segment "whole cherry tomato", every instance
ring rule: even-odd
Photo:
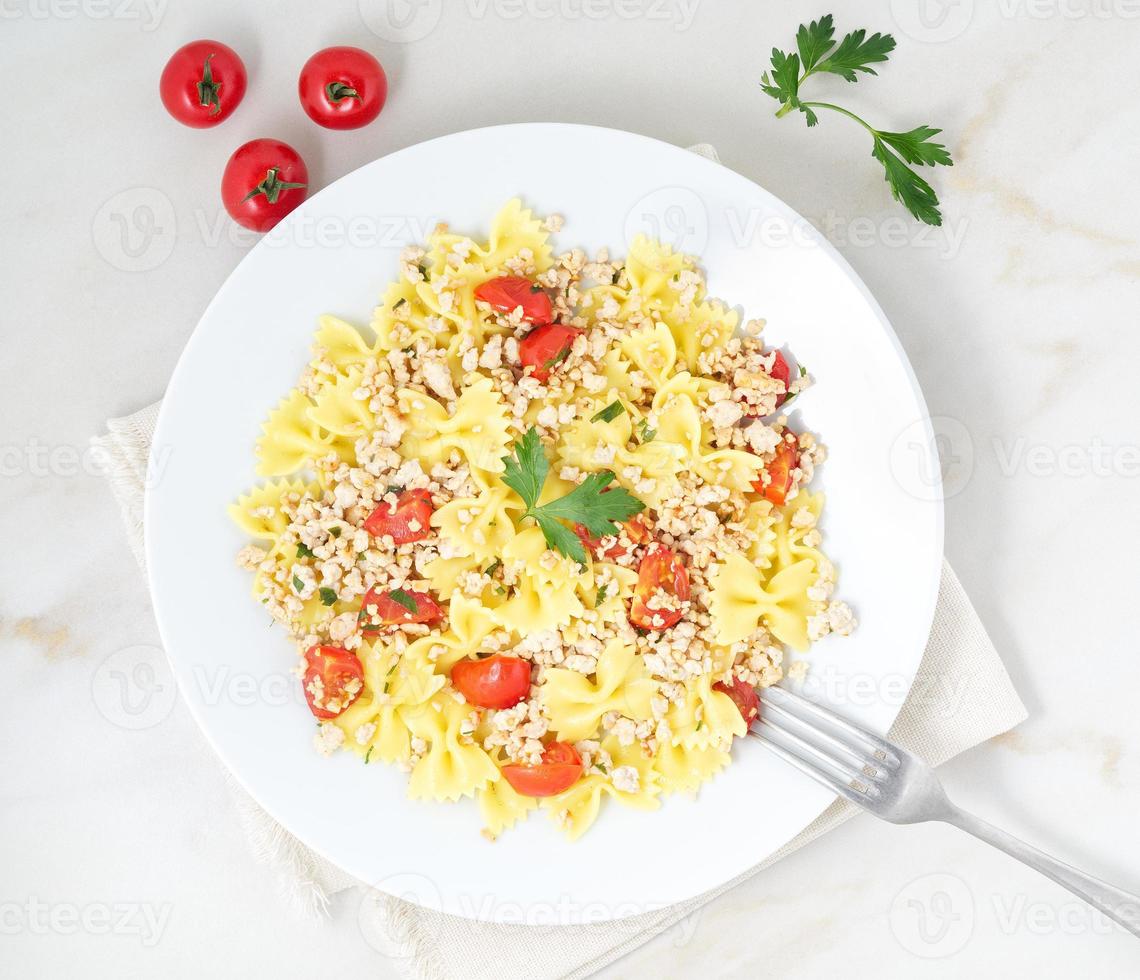
[[[643,558],[638,568],[638,580],[630,613],[630,622],[636,627],[647,630],[659,630],[668,628],[680,621],[682,613],[681,609],[655,609],[648,605],[659,589],[681,601],[687,601],[690,597],[690,585],[688,573],[679,555],[664,547],[655,547]]]
[[[582,775],[583,767],[580,755],[573,746],[562,742],[553,742],[545,747],[540,764],[533,766],[509,764],[502,767],[502,774],[515,791],[523,795],[533,797],[546,797],[556,795],[570,788]]]
[[[395,598],[392,592],[370,588],[363,597],[359,620],[363,635],[375,635],[383,625],[418,623],[430,624],[442,620],[443,610],[427,592],[403,592],[401,596]]]
[[[799,461],[798,445],[794,434],[787,431],[777,448],[775,458],[765,467],[769,480],[766,484],[762,478],[754,481],[752,485],[754,490],[772,503],[781,506],[785,503],[793,482],[793,473]]]
[[[385,72],[377,59],[362,49],[346,46],[324,48],[310,57],[301,70],[298,87],[301,104],[308,116],[319,125],[332,129],[355,129],[368,124],[376,118],[385,104],[388,86]]]
[[[227,211],[236,222],[258,232],[268,231],[307,197],[308,173],[303,160],[293,148],[279,140],[263,138],[245,143],[236,150],[227,162],[222,179],[222,198]]]
[[[330,719],[336,717],[354,702],[363,691],[363,668],[358,658],[346,649],[330,646],[314,646],[305,653],[306,670],[302,680],[305,697],[314,716],[320,719]]]
[[[747,726],[751,726],[754,721],[759,717],[760,709],[760,702],[756,691],[752,686],[733,676],[731,683],[719,682],[712,685],[713,689],[729,696],[737,706]]]
[[[574,340],[582,331],[577,328],[561,323],[549,323],[535,328],[526,335],[519,344],[519,356],[523,367],[532,367],[532,376],[543,383],[548,379],[553,368],[563,361],[569,353]]]
[[[391,536],[397,546],[417,541],[427,537],[430,532],[430,520],[433,509],[430,492],[425,489],[417,489],[400,493],[394,506],[382,502],[366,520],[363,526],[373,537]]]
[[[451,682],[467,701],[480,707],[500,709],[510,708],[524,700],[530,690],[531,676],[531,664],[517,656],[496,654],[487,658],[461,660],[452,667]]]
[[[247,86],[247,76],[243,62],[233,49],[222,43],[211,40],[199,40],[184,45],[173,54],[163,70],[160,80],[160,96],[167,111],[179,122],[194,128],[212,127],[228,118],[242,100]]]
[[[526,277],[518,276],[501,276],[481,283],[474,291],[474,299],[486,303],[496,310],[506,313],[511,313],[517,308],[522,307],[524,320],[537,326],[550,323],[553,309],[549,296],[541,286]]]

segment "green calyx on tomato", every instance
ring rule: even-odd
[[[291,182],[278,180],[278,168],[274,167],[267,170],[265,178],[248,193],[242,200],[248,201],[260,194],[264,194],[269,204],[276,204],[281,193],[286,189],[302,188],[307,185],[303,182]]]
[[[338,81],[328,83],[325,87],[325,91],[328,98],[333,104],[338,104],[346,98],[353,98],[362,102],[362,98],[356,89],[346,83]]]
[[[213,106],[210,115],[216,115],[221,111],[220,98],[220,84],[214,81],[210,62],[214,56],[212,52],[205,59],[201,80],[197,84],[197,89],[200,105],[204,107]]]

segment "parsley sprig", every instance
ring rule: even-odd
[[[861,74],[876,75],[873,65],[887,61],[896,44],[892,35],[876,33],[868,37],[864,28],[848,33],[836,45],[833,17],[829,14],[807,25],[800,25],[796,38],[797,51],[789,54],[774,47],[771,57],[771,69],[763,75],[761,85],[764,92],[782,104],[776,115],[779,119],[794,111],[802,112],[809,128],[819,123],[815,109],[835,111],[850,118],[869,132],[873,139],[872,155],[882,165],[893,196],[920,221],[936,226],[942,223],[938,197],[929,183],[910,166],[953,166],[951,156],[944,145],[932,140],[942,130],[923,125],[906,132],[879,131],[851,111],[831,103],[802,100],[800,93],[804,82],[815,73],[837,74],[850,82],[857,82]]]
[[[608,471],[591,473],[568,494],[539,506],[538,501],[549,472],[549,463],[536,428],[531,427],[520,441],[513,444],[513,454],[504,458],[505,470],[502,480],[520,496],[527,508],[523,516],[533,518],[542,531],[548,546],[582,565],[586,564],[586,554],[581,541],[572,529],[563,524],[563,520],[581,524],[596,538],[619,533],[618,523],[626,520],[644,509],[645,505],[622,487],[606,490],[615,478],[615,473]]]

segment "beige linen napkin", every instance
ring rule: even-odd
[[[852,817],[858,808],[838,799],[797,837],[760,864],[722,886],[690,901],[615,923],[568,927],[490,925],[430,911],[375,890],[326,862],[271,819],[232,779],[231,785],[255,855],[274,869],[289,902],[309,915],[327,912],[329,895],[357,885],[365,889],[357,913],[365,937],[395,961],[405,976],[416,980],[524,976],[538,980],[585,977],[658,935],[714,898]],[[995,650],[949,564],[944,562],[933,626],[916,681],[890,733],[891,737],[935,766],[1021,722],[1027,715]],[[108,434],[93,441],[104,453],[108,478],[121,509],[134,555],[143,564],[143,500],[148,456],[158,413],[157,403],[130,416],[108,421]],[[715,160],[713,147],[703,144],[691,149]]]

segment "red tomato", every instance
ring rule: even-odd
[[[775,458],[765,467],[770,480],[767,484],[761,479],[754,481],[752,485],[755,491],[774,504],[783,506],[793,481],[793,472],[799,461],[799,453],[794,434],[788,432],[777,448]]]
[[[769,373],[775,379],[782,381],[785,387],[785,392],[777,396],[776,404],[778,408],[788,397],[787,389],[790,383],[791,375],[791,370],[789,364],[780,351],[776,351],[773,365]]]
[[[520,360],[524,367],[533,367],[532,374],[537,380],[545,382],[549,377],[552,368],[565,359],[575,338],[581,333],[580,329],[561,323],[553,323],[539,326],[529,332],[521,341],[519,347]]]
[[[401,492],[394,506],[383,503],[368,517],[363,526],[373,537],[391,536],[397,546],[420,540],[428,536],[430,529],[430,519],[433,509],[430,493],[425,488]]]
[[[357,657],[349,651],[342,648],[330,646],[314,646],[305,653],[307,667],[302,680],[305,697],[314,716],[320,719],[330,719],[336,717],[354,702],[363,691],[363,668]]]
[[[580,756],[574,746],[561,742],[553,742],[546,746],[540,764],[535,766],[507,765],[502,767],[502,773],[514,790],[524,796],[537,797],[555,796],[571,787],[582,775],[583,767]]]
[[[442,609],[427,592],[409,592],[405,593],[415,604],[417,611],[413,612],[387,592],[372,588],[367,591],[363,599],[359,618],[362,632],[366,635],[373,635],[379,632],[381,626],[385,625],[415,623],[426,624],[434,623],[442,619],[443,613]]]
[[[582,542],[584,547],[598,558],[611,561],[629,554],[636,546],[648,543],[652,538],[652,528],[642,513],[621,524],[621,532],[610,546],[599,553],[602,540],[592,536],[587,528],[581,524],[575,524],[574,531]]]
[[[299,77],[298,92],[303,109],[314,122],[329,129],[355,129],[368,124],[376,118],[385,104],[388,86],[385,72],[377,59],[362,49],[346,46],[335,46],[318,51],[304,64]]]
[[[160,95],[165,108],[176,120],[190,127],[203,128],[215,126],[231,115],[243,98],[247,85],[247,76],[243,62],[233,49],[217,41],[197,40],[177,49],[164,68],[160,80]]]
[[[650,551],[641,561],[638,572],[638,580],[630,614],[630,621],[634,626],[647,630],[659,630],[669,628],[681,620],[681,609],[651,609],[647,603],[660,589],[682,601],[690,599],[690,586],[688,574],[679,555],[664,547],[659,547]]]
[[[522,307],[524,320],[536,325],[548,324],[552,316],[552,305],[549,297],[542,287],[527,278],[519,276],[502,276],[482,283],[474,292],[475,299],[490,304],[492,308],[508,314],[518,307]]]
[[[751,686],[738,678],[734,677],[731,684],[724,682],[718,682],[712,685],[713,689],[729,696],[737,706],[747,726],[751,726],[754,721],[759,717],[760,703],[756,690]]]
[[[467,701],[480,707],[499,709],[510,708],[524,700],[529,692],[531,680],[531,666],[529,662],[515,656],[496,654],[488,658],[461,660],[452,667],[451,682]]]
[[[222,198],[227,211],[234,220],[243,226],[259,232],[268,231],[303,201],[307,195],[308,171],[299,154],[289,145],[277,140],[262,138],[245,143],[234,152],[227,163],[222,177]]]

